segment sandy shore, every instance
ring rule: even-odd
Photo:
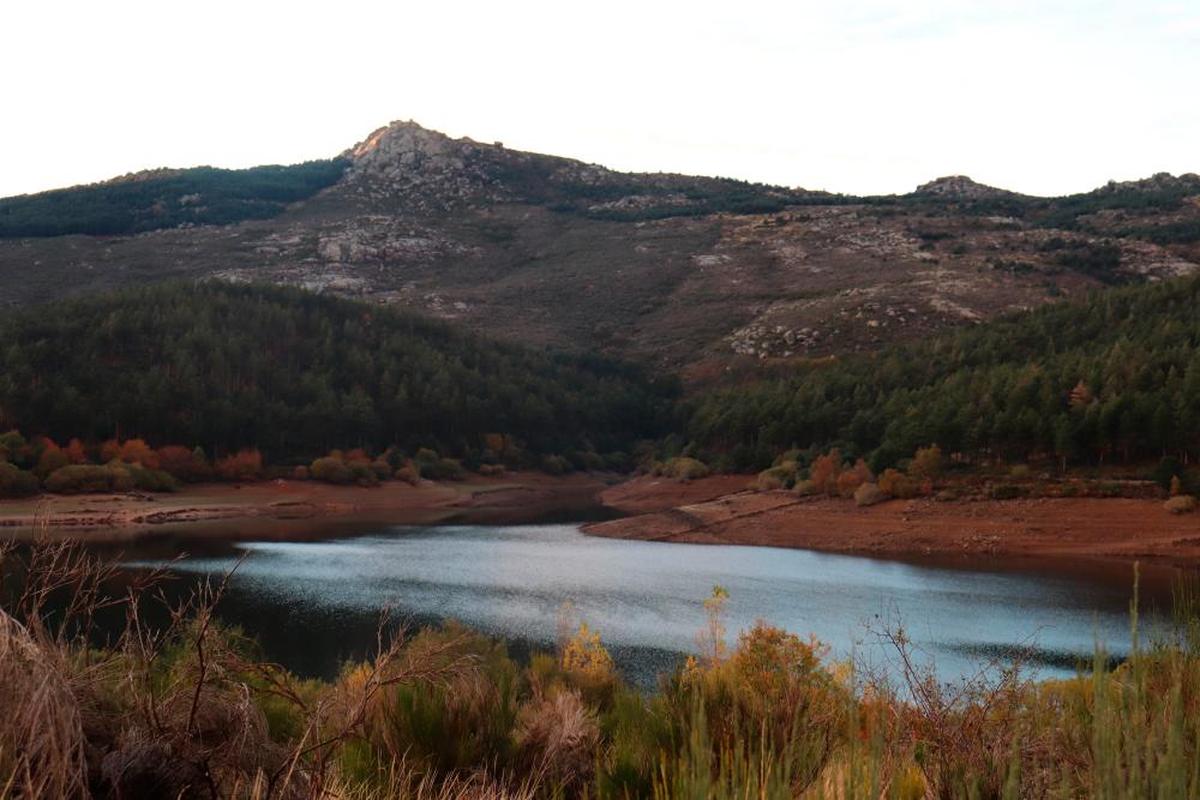
[[[462,482],[408,484],[390,481],[378,487],[337,486],[315,482],[282,480],[248,484],[198,484],[167,494],[43,495],[25,500],[0,500],[0,535],[23,539],[36,535],[85,538],[91,541],[121,541],[156,535],[200,531],[215,536],[269,538],[310,538],[365,524],[432,524],[458,521],[501,524],[532,521],[599,509],[597,495],[609,484],[602,478],[589,475],[554,477],[538,473],[515,473],[493,478],[478,477]]]
[[[1149,560],[1200,567],[1200,514],[1170,515],[1158,500],[1075,498],[937,502],[931,499],[893,500],[862,509],[849,500],[799,497],[784,491],[758,492],[745,490],[746,476],[716,476],[686,484],[661,478],[641,477],[602,491],[603,502],[632,516],[586,526],[587,533],[597,536],[679,542],[778,546],[889,557],[978,556],[1011,557],[1089,557]]]

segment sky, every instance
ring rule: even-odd
[[[853,194],[901,193],[938,176],[957,174],[1029,194],[1058,195],[1161,172],[1200,172],[1200,3],[1195,0],[1019,0],[725,1],[605,0],[601,2],[432,0],[421,2],[222,0],[188,3],[165,0],[37,0],[0,6],[0,197],[83,183],[157,166],[247,166],[332,157],[392,120],[413,120],[428,128],[519,149],[572,157],[617,169],[714,175]]]

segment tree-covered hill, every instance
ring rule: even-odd
[[[97,184],[0,199],[0,238],[57,236],[69,234],[125,235],[189,224],[227,224],[247,219],[269,218],[281,212],[287,204],[307,198],[337,181],[349,163],[343,158],[308,162],[289,166],[265,166],[236,170],[207,167],[153,171]]]
[[[988,452],[1012,459],[1055,458],[1068,464],[1174,456],[1185,462],[1200,457],[1200,279],[1188,278],[1166,283],[1096,292],[1081,302],[1053,306],[919,343],[887,348],[876,354],[812,362],[793,370],[787,378],[715,393],[696,402],[687,432],[696,451],[729,467],[745,469],[766,466],[785,449],[841,446],[844,451],[870,456],[876,467],[888,466],[933,442],[946,450],[974,454]]]
[[[431,447],[456,456],[479,455],[489,434],[503,434],[504,447],[530,454],[630,451],[637,440],[662,435],[670,415],[672,384],[650,380],[636,368],[604,360],[556,354],[486,340],[410,313],[288,289],[208,282],[197,284],[171,283],[90,298],[38,306],[0,321],[0,430],[10,427],[64,441],[71,436],[94,442],[114,437],[143,437],[153,444],[201,445],[213,454],[257,446],[269,459],[308,458],[339,447]]]

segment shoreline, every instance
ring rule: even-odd
[[[1200,567],[1200,514],[1171,515],[1157,500],[1118,498],[1058,498],[938,501],[931,498],[893,500],[862,508],[850,500],[798,496],[786,491],[747,490],[748,475],[718,475],[689,482],[646,476],[621,481],[614,475],[575,474],[557,477],[535,472],[516,472],[496,477],[473,476],[465,482],[385,483],[378,487],[337,486],[313,481],[277,480],[243,484],[193,484],[171,494],[42,495],[29,499],[0,501],[0,538],[26,540],[39,536],[107,544],[157,538],[309,540],[352,533],[370,525],[511,524],[576,521],[589,536],[666,542],[783,547],[923,563],[994,565],[1023,560],[1137,561],[1190,568]]]
[[[372,524],[425,525],[455,523],[514,524],[599,508],[597,497],[612,481],[611,477],[578,474],[558,477],[529,472],[518,472],[496,477],[473,476],[464,482],[422,482],[416,486],[392,480],[376,487],[341,486],[312,481],[277,480],[240,484],[190,484],[173,493],[157,494],[136,493],[55,495],[47,493],[26,499],[0,501],[0,538],[26,540],[39,536],[54,539],[76,538],[91,543],[107,544],[147,538],[195,534],[209,539],[310,539]]]
[[[1118,498],[1057,498],[938,501],[932,498],[896,499],[861,508],[851,500],[821,497],[799,497],[788,491],[748,491],[746,476],[714,476],[684,484],[668,479],[642,476],[602,491],[600,500],[628,516],[583,526],[588,535],[669,542],[783,547],[911,561],[1066,559],[1141,561],[1192,568],[1200,566],[1200,514],[1171,515],[1158,500]]]

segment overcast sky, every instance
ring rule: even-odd
[[[616,169],[717,175],[851,193],[902,193],[931,178],[954,173],[1031,194],[1063,194],[1159,172],[1200,171],[1200,3],[1195,0],[1016,0],[972,2],[946,0],[663,2],[657,0],[430,2],[162,0],[13,0],[0,6],[0,196],[98,180],[142,168],[207,164],[236,167],[334,156],[392,119],[409,119],[456,136],[597,162]]]

